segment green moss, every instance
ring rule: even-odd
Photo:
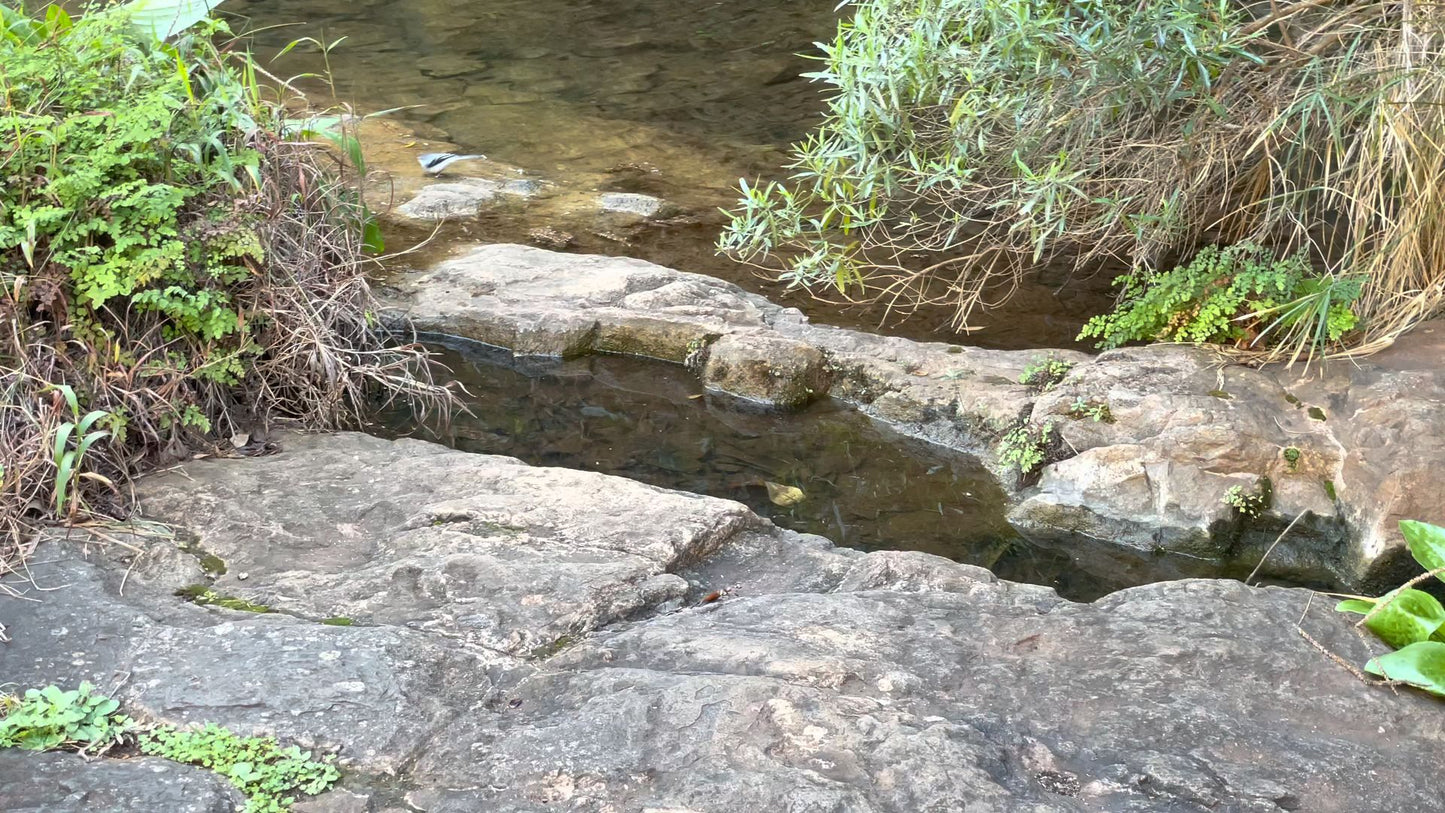
[[[1308,414],[1311,419],[1318,421],[1326,421],[1326,414],[1321,408],[1312,406],[1308,410]]]
[[[1296,447],[1287,447],[1282,451],[1282,455],[1291,470],[1296,470],[1302,455],[1301,451]]]
[[[198,558],[199,563],[203,571],[209,575],[214,576],[224,575],[227,571],[226,565],[223,559],[213,554],[201,552]]]
[[[1285,400],[1290,404],[1297,407],[1301,405],[1301,400],[1292,394],[1286,393],[1285,396]]]
[[[1228,400],[1232,399],[1232,396],[1228,392],[1221,389],[1216,389],[1208,392],[1208,395],[1218,398]]]
[[[341,616],[322,619],[320,623],[332,626],[343,626],[347,627],[355,625],[353,619]]]
[[[176,591],[176,595],[200,606],[213,606],[233,610],[261,614],[266,614],[276,612],[271,608],[265,605],[234,597],[221,595],[215,592],[206,584],[193,584]]]
[[[578,642],[581,638],[568,632],[560,636],[549,644],[540,645],[527,654],[534,659],[544,659],[552,657]]]
[[[1331,501],[1337,501],[1338,498],[1335,485],[1332,480],[1327,479],[1321,482],[1328,497]]]

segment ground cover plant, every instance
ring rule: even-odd
[[[800,284],[829,285],[903,306],[924,302],[952,304],[963,327],[977,309],[1006,297],[1031,269],[1060,261],[1080,271],[1122,264],[1124,302],[1118,319],[1085,331],[1107,345],[1139,338],[1221,342],[1237,354],[1265,358],[1370,353],[1441,309],[1445,295],[1445,12],[1437,5],[1402,2],[1183,0],[1137,3],[1108,0],[859,0],[831,43],[814,78],[831,86],[823,124],[795,149],[791,178],[781,183],[747,184],[719,248]],[[1236,289],[1220,257],[1267,272],[1288,283],[1265,291]],[[1159,302],[1185,283],[1196,286],[1189,298]],[[1175,309],[1142,319],[1161,303]]]
[[[388,347],[364,275],[366,247],[378,248],[374,224],[356,191],[362,168],[356,144],[336,128],[341,118],[297,115],[304,103],[264,73],[223,23],[205,17],[208,4],[171,0],[143,0],[143,4],[89,10],[73,18],[55,5],[35,14],[0,1],[0,250],[0,576],[20,559],[35,522],[121,509],[126,478],[140,469],[240,440],[280,419],[319,429],[353,422],[371,399],[401,396],[443,405],[444,392],[428,383],[424,351],[414,346]],[[319,148],[322,133],[347,149]]]
[[[31,751],[72,750],[88,755],[100,755],[117,746],[135,745],[140,752],[202,767],[222,775],[247,797],[246,813],[285,813],[302,795],[316,795],[330,788],[341,776],[332,758],[313,758],[312,752],[294,746],[284,747],[270,737],[243,737],[214,724],[188,729],[162,724],[143,725],[118,712],[119,701],[98,692],[90,683],[81,683],[77,689],[64,690],[54,685],[25,691],[22,695],[0,695],[0,747],[16,747]]]

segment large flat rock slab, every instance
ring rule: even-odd
[[[526,354],[567,356],[595,352],[625,353],[691,365],[715,391],[768,405],[791,407],[829,394],[846,399],[872,414],[964,448],[985,449],[984,435],[1025,415],[1032,401],[1029,388],[1019,383],[1021,373],[1039,354],[920,343],[810,323],[797,309],[781,307],[725,281],[632,259],[558,253],[520,245],[484,245],[428,271],[398,279],[391,299],[420,330],[461,336]],[[1074,351],[1058,351],[1056,357],[1079,362],[1087,357]]]
[[[47,592],[0,600],[12,641],[0,647],[0,674],[20,685],[94,683],[116,689],[133,714],[176,722],[212,721],[337,750],[350,771],[385,776],[386,790],[422,811],[662,810],[943,811],[1431,810],[1445,790],[1436,762],[1443,735],[1436,700],[1364,685],[1304,638],[1296,624],[1347,662],[1363,663],[1373,647],[1321,598],[1305,591],[1196,580],[1133,588],[1085,606],[927,554],[849,551],[766,524],[732,502],[662,491],[604,475],[520,466],[515,460],[343,434],[284,438],[271,458],[197,461],[141,483],[142,506],[177,529],[173,540],[142,524],[126,541],[144,554],[80,536],[47,539],[36,552],[33,573]],[[264,615],[189,603],[174,588],[194,581],[271,606]],[[224,576],[201,570],[201,550],[227,560]],[[351,627],[319,623],[317,615],[347,612]]]

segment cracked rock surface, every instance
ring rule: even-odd
[[[1437,704],[1417,694],[1367,688],[1305,640],[1294,624],[1349,662],[1363,663],[1371,646],[1310,592],[1196,580],[1131,588],[1086,606],[927,554],[852,551],[774,527],[732,502],[665,491],[598,474],[524,466],[509,458],[458,453],[425,443],[346,435],[285,437],[274,457],[195,461],[139,484],[145,518],[172,524],[176,539],[139,524],[124,547],[74,534],[46,539],[32,559],[35,584],[53,590],[0,600],[11,642],[0,645],[0,676],[19,685],[94,683],[119,695],[133,715],[179,723],[208,721],[337,751],[350,774],[343,789],[309,803],[313,810],[384,811],[1043,811],[1339,811],[1432,809],[1445,790],[1436,762],[1442,737]],[[174,592],[195,583],[272,608],[263,615],[188,603]],[[0,788],[19,786],[50,765],[0,752]],[[109,787],[108,770],[139,770],[139,761],[71,766],[91,788]],[[225,560],[222,576],[200,569],[200,551]]]

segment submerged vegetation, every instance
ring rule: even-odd
[[[748,186],[719,247],[742,260],[777,267],[792,282],[849,289],[903,306],[927,302],[951,304],[962,328],[976,309],[1005,298],[1031,269],[1060,260],[1083,272],[1116,262],[1127,266],[1121,311],[1085,331],[1108,345],[1142,338],[1221,342],[1260,357],[1365,353],[1382,347],[1445,303],[1445,16],[1436,6],[1395,2],[1172,0],[1145,3],[1039,0],[862,0],[825,50],[825,66],[812,76],[832,86],[828,115],[819,129],[796,149],[789,182]]]
[[[357,192],[361,156],[338,116],[295,118],[304,105],[279,81],[270,81],[223,23],[205,18],[206,4],[152,1],[71,16],[55,5],[34,16],[13,5],[0,5],[0,125],[7,135],[0,153],[0,529],[0,562],[15,561],[34,522],[120,508],[125,478],[142,468],[243,439],[281,418],[323,428],[352,421],[370,397],[405,397],[444,404],[446,392],[428,383],[425,352],[415,347],[386,347],[363,271],[365,246],[377,247],[376,229]],[[320,134],[344,150],[318,147]]]

